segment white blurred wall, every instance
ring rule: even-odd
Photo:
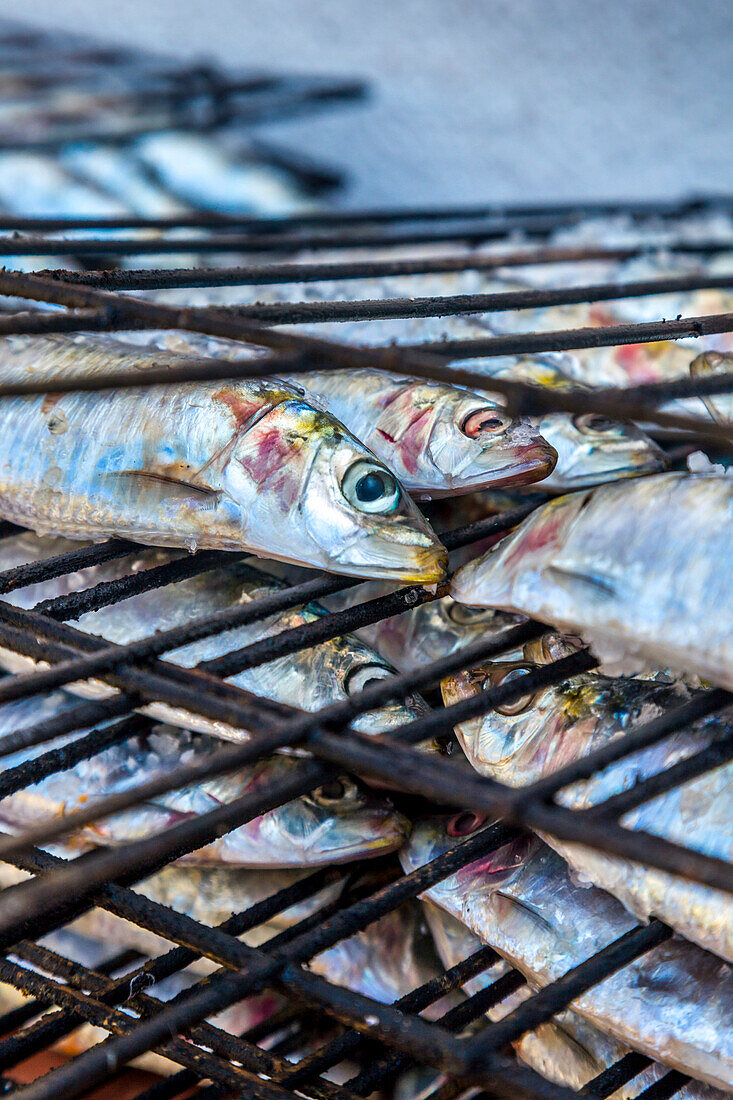
[[[313,154],[347,165],[353,176],[348,202],[359,205],[398,202],[435,203],[597,196],[661,196],[694,190],[733,191],[733,0],[159,0],[0,0],[0,14],[17,20],[85,31],[105,38],[163,49],[184,57],[212,56],[237,66],[366,75],[375,85],[370,105],[270,128],[272,136],[304,145]]]

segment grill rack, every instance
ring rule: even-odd
[[[270,638],[183,673],[160,657],[187,641],[358,585],[360,581],[321,574],[261,600],[125,646],[109,645],[69,625],[83,613],[215,567],[233,555],[206,551],[25,610],[0,600],[0,644],[51,663],[52,668],[0,680],[0,704],[94,674],[123,693],[103,702],[81,702],[70,713],[0,741],[0,756],[115,717],[115,724],[0,775],[0,796],[97,753],[150,724],[130,711],[141,698],[161,699],[258,733],[247,745],[227,745],[210,758],[16,836],[0,837],[0,858],[37,876],[28,884],[0,893],[0,977],[54,1011],[0,1040],[0,1072],[6,1072],[86,1020],[109,1029],[113,1037],[23,1089],[33,1099],[79,1096],[114,1074],[116,1067],[155,1047],[182,1066],[179,1073],[139,1094],[147,1099],[177,1096],[204,1079],[207,1100],[233,1094],[284,1100],[294,1095],[340,1100],[368,1094],[417,1060],[451,1075],[432,1095],[448,1099],[474,1084],[482,1095],[513,1094],[569,1100],[575,1092],[549,1083],[504,1052],[507,1043],[562,1009],[578,994],[672,935],[657,919],[632,931],[524,1003],[499,1024],[486,1022],[474,1036],[455,1035],[524,982],[514,971],[432,1024],[416,1014],[497,958],[488,947],[393,1006],[381,1005],[301,969],[301,964],[527,828],[542,829],[733,892],[732,865],[619,825],[618,818],[633,806],[733,758],[733,739],[719,741],[587,815],[552,801],[562,787],[731,703],[731,695],[719,689],[700,691],[686,704],[537,783],[517,791],[480,776],[454,760],[430,760],[409,748],[429,736],[448,733],[455,723],[595,665],[586,650],[413,722],[396,737],[363,738],[347,726],[360,712],[438,683],[444,675],[510,649],[547,629],[533,622],[377,685],[311,716],[253,696],[221,678],[403,611],[442,594],[411,585]],[[730,391],[731,377],[598,392],[542,394],[533,387],[446,370],[446,359],[605,345],[733,330],[733,315],[475,341],[363,349],[268,328],[270,322],[297,324],[304,306],[178,309],[128,297],[121,290],[284,282],[495,267],[515,263],[623,258],[654,247],[558,250],[542,243],[553,230],[598,212],[672,220],[708,207],[698,199],[684,204],[643,204],[304,215],[290,219],[187,219],[200,234],[185,245],[199,252],[294,254],[303,247],[330,251],[365,244],[475,243],[506,239],[507,253],[311,262],[275,262],[209,270],[0,273],[0,294],[66,308],[4,313],[1,333],[178,327],[245,340],[271,351],[254,364],[194,359],[180,379],[258,374],[328,365],[373,365],[500,390],[514,410],[537,414],[553,408],[601,412],[689,429],[718,446],[730,441],[730,429],[656,411],[659,402],[673,396]],[[405,876],[389,860],[319,871],[212,930],[139,894],[133,884],[219,834],[322,783],[336,767],[387,778],[415,795],[500,818],[431,863]],[[292,777],[120,850],[97,852],[66,862],[37,849],[91,820],[295,744],[312,750]],[[643,283],[449,298],[317,306],[320,318],[431,316],[733,285],[733,275],[649,280]],[[316,1009],[322,1018],[341,1022],[342,1032],[299,1066],[257,1045],[267,1028],[237,1038],[201,1021],[244,995],[273,984],[287,992],[296,1026]],[[92,905],[108,909],[180,945],[116,977],[129,955],[90,971],[33,942]],[[347,884],[341,900],[255,950],[235,937],[320,888],[329,876]],[[1,594],[129,553],[131,543],[114,540],[0,574]],[[7,219],[3,229],[35,232],[32,239],[7,241],[8,254],[66,255],[73,242],[54,237],[60,228],[111,228],[107,222]],[[201,955],[221,969],[164,1007],[144,993],[146,983],[182,968]],[[529,505],[442,535],[453,551],[511,528],[532,509]],[[587,1086],[583,1094],[606,1097],[650,1063],[643,1055],[630,1054]],[[361,1071],[354,1080],[338,1086],[321,1076],[329,1066],[362,1053]],[[139,242],[83,241],[97,255],[138,254]],[[686,1082],[684,1075],[671,1071],[643,1095],[672,1097]],[[33,1004],[0,1019],[0,1034],[32,1018]],[[733,240],[710,241],[671,249],[724,253]],[[118,221],[118,228],[174,228],[133,219]],[[513,238],[519,228],[536,244],[528,254]],[[169,250],[165,236],[145,242],[149,253]],[[0,387],[0,394],[38,391],[32,384]],[[708,205],[729,212],[733,202],[719,198]],[[5,523],[0,532],[5,538],[18,529]]]

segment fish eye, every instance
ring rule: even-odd
[[[502,414],[496,407],[489,406],[474,411],[467,416],[462,425],[462,432],[470,438],[475,438],[481,434],[499,434],[505,431],[511,422],[510,418]]]
[[[393,511],[400,499],[401,493],[400,487],[393,475],[383,467],[368,461],[361,460],[352,464],[347,471],[341,483],[341,489],[344,496],[349,503],[359,510],[366,513],[383,513]]]
[[[310,793],[310,800],[318,806],[325,808],[331,808],[341,805],[345,802],[354,802],[358,800],[358,789],[354,783],[344,777],[327,782]]]
[[[494,615],[493,609],[481,608],[475,608],[456,602],[452,602],[447,608],[447,616],[454,624],[462,626],[468,626],[478,622],[489,621]]]
[[[447,832],[450,837],[465,837],[476,831],[486,820],[485,816],[471,811],[465,811],[458,814],[450,820],[447,826]]]
[[[494,708],[497,713],[507,716],[513,716],[518,715],[529,709],[534,699],[534,693],[530,693],[515,700],[498,705]],[[530,666],[516,666],[493,681],[493,687],[508,683],[532,671]]]
[[[573,417],[573,422],[578,430],[586,434],[590,434],[603,433],[615,430],[618,426],[616,422],[609,418],[599,414],[585,414]]]
[[[386,666],[371,663],[356,666],[347,672],[344,683],[345,689],[348,695],[354,695],[364,690],[370,684],[389,678],[395,673]]]

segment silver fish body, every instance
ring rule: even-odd
[[[61,395],[9,398],[0,403],[0,515],[41,532],[96,539],[112,535],[163,545],[239,550],[342,572],[434,582],[443,577],[446,555],[432,531],[391,473],[333,418],[308,404],[295,390],[274,379],[231,383],[191,383]],[[187,359],[120,343],[105,337],[12,337],[0,343],[0,371],[9,379],[82,378],[105,372],[186,364]]]
[[[458,739],[475,770],[515,787],[527,785],[623,736],[629,729],[655,719],[690,699],[685,685],[586,674],[536,693],[457,727]],[[544,838],[586,880],[610,892],[642,920],[655,915],[692,941],[733,963],[733,899],[724,892],[663,871],[544,834]],[[733,764],[725,764],[668,791],[626,813],[621,820],[626,827],[645,831],[722,860],[733,861],[733,834],[728,811],[733,795]],[[612,764],[597,775],[564,788],[557,800],[580,811],[603,801],[701,751],[712,739],[730,736],[731,716],[725,713]],[[447,679],[442,686],[444,701],[449,705],[539,666],[524,660],[487,664]]]
[[[663,474],[561,497],[541,507],[483,557],[462,567],[453,578],[451,593],[459,602],[520,612],[553,625],[561,631],[582,636],[611,673],[634,672],[646,665],[667,668],[733,689],[733,569],[729,568],[733,543],[733,481],[727,477]]]
[[[636,926],[634,920],[617,901],[601,890],[575,886],[561,858],[539,842],[523,838],[482,858],[427,891],[428,898],[452,915],[519,969],[535,986],[544,987]],[[733,1089],[733,1030],[729,1027],[733,1002],[733,974],[728,964],[684,940],[671,939],[649,951],[576,998],[570,1007],[595,1026],[628,1046],[719,1088]],[[450,848],[454,837],[465,834],[462,816],[417,823],[399,859],[410,872]]]
[[[598,1075],[629,1053],[628,1048],[604,1033],[577,1013],[567,1009],[554,1015],[552,1019],[527,1032],[512,1044],[522,1061],[551,1081],[579,1090]],[[482,941],[458,920],[429,901],[424,901],[425,911],[439,955],[447,968],[453,967],[482,948]],[[612,1100],[632,1100],[668,1071],[658,1063],[654,1063],[633,1077],[631,1081],[611,1094]],[[492,1021],[500,1020],[533,993],[533,987],[527,984],[487,1012]],[[466,982],[464,987],[469,994],[474,994],[489,986],[509,969],[503,961]],[[697,1082],[689,1082],[677,1095],[688,1100],[722,1098],[722,1092]]]
[[[176,583],[147,591],[79,617],[79,627],[121,645],[161,630],[183,625],[193,619],[265,598],[284,587],[276,578],[241,561]],[[292,706],[315,711],[331,703],[346,701],[373,680],[390,677],[395,671],[378,652],[351,634],[234,674],[232,683],[253,693]],[[166,657],[185,667],[216,658],[287,629],[298,628],[318,620],[325,612],[318,604],[309,604],[209,637],[170,652]],[[39,602],[161,565],[173,559],[171,552],[149,549],[75,573],[27,587],[10,595],[10,601],[29,608]],[[426,714],[428,708],[421,698],[413,696],[403,701],[395,701],[356,717],[353,723],[361,732],[376,733],[397,730],[403,724]],[[72,544],[23,534],[0,541],[0,569],[62,553]],[[152,703],[140,709],[156,719],[234,740],[246,738],[246,731],[164,703]],[[0,665],[17,672],[35,667],[31,659],[0,647]],[[111,694],[114,690],[99,680],[71,684],[68,690],[93,697]]]
[[[366,792],[350,779],[342,778],[254,818],[186,857],[186,861],[207,864],[227,863],[238,867],[283,868],[343,862],[397,848],[404,838],[407,824],[388,803]],[[205,760],[215,749],[205,738],[160,726],[146,737],[140,736],[112,746],[66,770],[59,771],[0,799],[0,821],[19,833],[41,821],[91,806],[98,798],[131,789],[187,763]],[[68,844],[115,846],[152,836],[182,821],[216,810],[220,806],[286,778],[298,765],[291,757],[277,756],[186,788],[173,790],[123,812],[95,821],[67,840]]]

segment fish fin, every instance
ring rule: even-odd
[[[181,478],[166,473],[147,470],[123,470],[107,474],[107,477],[126,479],[136,482],[143,486],[147,483],[158,486],[160,491],[170,496],[178,496],[193,497],[213,505],[221,498],[221,491],[215,489],[210,486]]]
[[[616,586],[609,580],[595,575],[577,572],[573,570],[550,565],[544,571],[565,588],[580,588],[588,592],[593,591],[610,596],[616,596]]]

